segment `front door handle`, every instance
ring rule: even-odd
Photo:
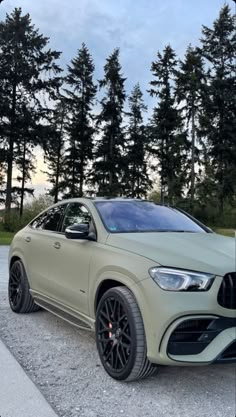
[[[28,235],[25,239],[25,240],[27,243],[31,242],[31,237],[29,236]]]
[[[61,245],[59,242],[54,242],[53,247],[56,249],[60,249]]]

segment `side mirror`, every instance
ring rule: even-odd
[[[65,235],[67,239],[88,239],[89,241],[89,224],[84,224],[80,223],[82,224],[74,224],[65,229]]]

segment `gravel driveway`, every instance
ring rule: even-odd
[[[43,310],[39,312],[26,315],[18,315],[11,312],[7,300],[7,261],[8,247],[0,247],[0,337],[47,399],[59,416],[68,417],[115,417],[119,416],[138,417],[235,417],[235,411],[236,369],[234,365],[221,365],[205,367],[188,367],[184,368],[170,367],[160,367],[159,372],[156,376],[140,382],[127,384],[114,381],[104,372],[99,360],[95,345],[95,339],[92,333],[78,330],[49,313]]]

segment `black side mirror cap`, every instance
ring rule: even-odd
[[[82,224],[74,224],[65,229],[65,235],[67,239],[86,239],[90,240],[89,237],[89,224],[84,224],[80,223]]]

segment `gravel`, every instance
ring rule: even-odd
[[[7,247],[0,247],[0,337],[52,406],[60,417],[116,417],[120,416],[137,417],[235,417],[236,405],[235,393],[236,389],[236,365],[222,365],[203,367],[160,367],[158,374],[140,382],[126,384],[112,380],[105,372],[100,363],[96,349],[95,340],[93,333],[78,330],[62,320],[43,310],[27,315],[16,315],[9,309],[7,298]]]

